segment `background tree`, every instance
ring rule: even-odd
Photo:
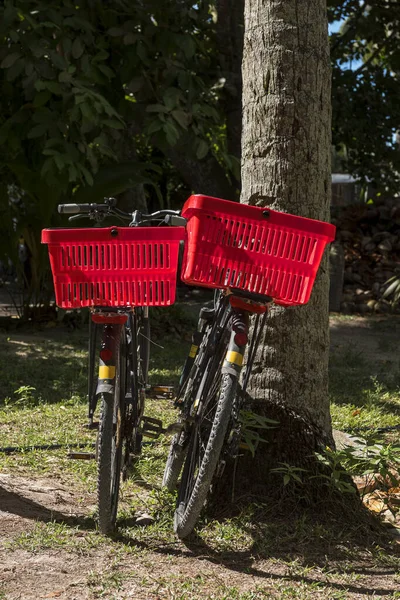
[[[369,178],[379,185],[384,185],[391,189],[397,189],[400,170],[400,153],[394,137],[400,121],[400,104],[398,100],[400,93],[400,3],[389,0],[377,0],[373,2],[354,0],[328,0],[328,16],[331,23],[341,23],[339,30],[331,35],[332,87],[333,116],[332,121],[333,142],[344,158],[343,166],[348,172]]]
[[[16,255],[16,242],[22,230],[31,247],[36,282],[40,282],[47,260],[38,243],[42,226],[57,224],[56,204],[64,199],[95,201],[106,195],[124,194],[125,207],[147,200],[154,209],[162,202],[172,202],[178,207],[192,191],[233,199],[238,198],[240,188],[241,60],[243,40],[243,0],[212,0],[193,3],[188,0],[166,3],[148,0],[142,2],[83,0],[78,5],[70,0],[5,0],[0,7],[0,254]],[[329,0],[329,21],[342,23],[338,32],[331,35],[333,70],[333,135],[341,160],[342,168],[392,187],[397,185],[400,155],[393,134],[400,121],[399,44],[400,7],[394,2],[383,0],[369,4],[353,0]]]
[[[325,0],[313,0],[303,4],[293,0],[280,1],[246,0],[243,72],[242,192],[241,201],[252,205],[263,206],[315,219],[329,221],[331,130],[329,42]],[[311,451],[332,438],[328,391],[328,275],[325,255],[309,305],[297,308],[274,307],[257,354],[248,393],[251,406],[256,412],[279,421],[278,435],[274,430],[265,454],[260,445],[256,467],[265,471],[280,461],[298,464],[309,459]]]
[[[121,0],[106,4],[97,0],[84,0],[77,5],[70,1],[7,0],[0,9],[0,109],[0,169],[3,184],[0,202],[3,253],[11,254],[22,231],[30,246],[37,290],[42,278],[45,254],[40,247],[40,229],[57,223],[56,204],[64,200],[94,201],[134,188],[136,204],[141,183],[145,183],[157,190],[162,180],[161,173],[172,163],[189,188],[230,197],[236,195],[233,182],[234,161],[226,149],[226,134],[218,107],[218,91],[216,70],[211,70],[214,26],[208,3],[192,4],[184,0],[166,8],[153,0],[142,3],[134,3]],[[17,190],[17,202],[10,195],[10,184]],[[158,192],[158,202],[164,197]]]

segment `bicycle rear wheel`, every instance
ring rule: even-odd
[[[180,538],[187,537],[192,531],[199,517],[207,496],[220,459],[221,451],[227,431],[237,387],[237,377],[229,373],[222,373],[222,366],[228,346],[230,334],[230,329],[227,325],[227,310],[218,315],[208,338],[205,342],[204,360],[198,363],[198,372],[201,376],[194,381],[191,391],[192,405],[192,418],[194,422],[191,429],[187,452],[178,494],[177,504],[174,519],[174,529]]]
[[[218,375],[219,398],[217,393],[207,399],[206,407],[193,429],[183,472],[174,519],[174,529],[180,538],[185,538],[193,531],[207,497],[220,457],[221,452],[228,426],[237,385],[237,378],[229,374]]]
[[[97,483],[98,505],[98,522],[100,532],[107,535],[113,532],[115,528],[117,514],[120,480],[121,463],[124,440],[125,414],[126,352],[124,329],[122,327],[119,331],[119,340],[116,344],[114,353],[115,365],[115,376],[113,389],[111,393],[104,392],[100,393],[101,407],[97,447],[98,478]]]
[[[181,473],[187,452],[190,436],[190,432],[187,427],[187,415],[184,414],[186,406],[190,406],[190,399],[194,388],[198,389],[201,381],[202,374],[205,369],[211,353],[208,342],[211,336],[215,331],[218,321],[216,320],[213,327],[212,318],[205,321],[204,330],[200,320],[196,334],[193,337],[197,335],[201,337],[200,345],[196,356],[188,374],[184,379],[178,392],[178,396],[183,407],[183,412],[180,417],[183,428],[182,432],[175,434],[172,439],[164,471],[162,486],[172,492],[176,489],[179,477]],[[192,349],[195,342],[196,344],[197,339],[192,339]],[[187,362],[182,370],[185,371]]]

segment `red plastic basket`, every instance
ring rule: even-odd
[[[127,227],[109,227],[111,228],[48,229],[42,230],[42,243],[48,244],[50,261],[53,276],[57,305],[63,308],[79,308],[89,306],[166,306],[174,303],[176,291],[176,276],[180,241],[184,239],[185,231],[183,227],[166,228],[158,227],[133,228]]]
[[[181,279],[188,284],[217,288],[236,288],[273,297],[278,304],[291,305],[305,304],[309,300],[315,278],[326,244],[334,239],[336,229],[333,225],[268,209],[269,217],[264,216],[265,208],[255,207],[201,195],[194,195],[187,200],[181,214],[188,219],[187,231],[188,241],[186,245]]]

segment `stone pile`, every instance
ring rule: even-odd
[[[340,311],[347,314],[356,313],[364,314],[371,313],[400,312],[399,307],[393,308],[390,302],[381,297],[387,287],[386,281],[395,275],[400,277],[400,198],[384,198],[377,197],[372,204],[363,204],[350,206],[332,207],[332,222],[337,226],[337,233],[336,242],[343,248],[344,258],[344,267],[343,288],[340,306]]]

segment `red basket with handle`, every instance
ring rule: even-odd
[[[57,306],[64,308],[80,308],[89,306],[116,307],[139,306],[168,306],[175,301],[178,258],[180,240],[184,240],[185,232],[184,227],[145,227],[141,228],[121,227],[108,228],[48,229],[42,230],[42,243],[48,244],[49,255],[55,290]]]
[[[335,227],[331,224],[275,211],[270,209],[255,207],[201,195],[193,195],[185,203],[181,214],[187,219],[187,239],[182,270],[182,280],[187,284],[217,288],[236,288],[273,297],[276,303],[286,305],[300,305],[308,302],[317,272],[326,244],[334,240]]]

